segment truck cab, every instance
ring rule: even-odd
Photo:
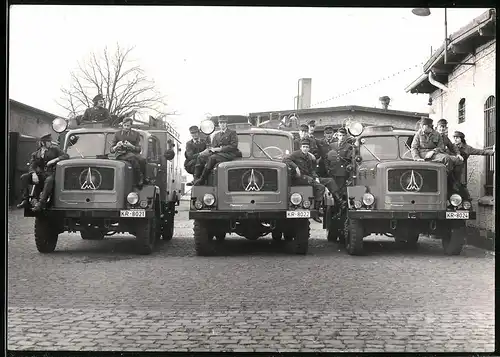
[[[237,123],[238,147],[242,154],[241,158],[218,164],[209,177],[206,185],[192,187],[189,218],[194,220],[194,236],[197,255],[209,255],[217,253],[217,245],[213,240],[223,241],[227,233],[235,233],[250,240],[255,240],[271,233],[274,240],[281,240],[283,235],[297,254],[307,254],[309,234],[309,220],[312,210],[313,195],[311,186],[291,186],[291,175],[286,164],[281,161],[293,151],[293,135],[280,130],[258,128],[246,123]],[[214,121],[206,120],[199,125],[202,132],[208,135],[215,133]]]
[[[329,219],[326,225],[329,240],[342,239],[350,255],[358,255],[363,253],[363,238],[371,234],[379,234],[393,237],[397,242],[415,247],[421,234],[430,234],[442,240],[444,252],[450,255],[460,254],[464,241],[457,229],[464,226],[466,220],[475,219],[477,214],[472,210],[471,202],[463,200],[461,196],[448,190],[448,180],[444,164],[429,161],[419,162],[413,160],[410,150],[415,131],[407,130],[397,130],[390,126],[376,126],[363,128],[360,123],[352,123],[348,131],[355,137],[351,173],[347,190],[347,208],[345,212],[335,212],[331,209],[327,210]]]

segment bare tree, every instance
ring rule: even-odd
[[[140,66],[130,59],[130,54],[134,47],[123,49],[118,44],[115,53],[110,55],[107,46],[99,57],[96,53],[92,53],[83,63],[78,62],[78,69],[70,72],[71,82],[70,87],[61,89],[62,95],[61,102],[57,102],[61,107],[67,110],[69,117],[75,117],[83,112],[87,108],[93,106],[92,100],[96,94],[100,93],[104,96],[106,106],[112,116],[121,117],[126,114],[144,110],[152,111],[160,115],[164,113],[165,103],[164,98],[156,89],[154,81],[146,76]]]

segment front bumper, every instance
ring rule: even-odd
[[[192,210],[189,213],[189,219],[198,219],[221,220],[265,220],[286,219],[286,210],[266,211],[231,211],[209,210],[200,210],[196,211]],[[317,211],[317,210],[309,210],[311,213],[312,218]]]
[[[125,220],[136,219],[131,217],[120,217],[120,209],[95,209],[91,210],[69,209],[64,209],[50,208],[35,215],[42,215],[57,219],[73,218],[74,219],[108,219]],[[151,218],[155,215],[153,210],[145,210],[146,217],[138,217],[137,219]],[[31,213],[31,217],[36,214]]]
[[[469,219],[446,219],[446,211],[407,211],[367,210],[349,210],[348,213],[349,218],[356,219],[376,219],[405,220],[411,219],[420,220],[427,219],[440,220],[455,221],[476,220],[476,212],[472,211],[468,211],[469,213]]]

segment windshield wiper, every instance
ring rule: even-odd
[[[365,148],[374,158],[380,162],[382,161],[369,149],[366,145],[362,144]]]
[[[272,161],[277,161],[274,159],[266,152],[265,151],[261,146],[254,141],[252,139],[253,144],[255,144],[266,157]]]
[[[84,158],[84,156],[80,150],[75,146],[74,147],[77,152],[81,157],[82,158]]]

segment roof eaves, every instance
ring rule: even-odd
[[[42,115],[55,118],[60,117],[60,116],[53,114],[37,108],[31,106],[21,102],[11,99],[9,99],[9,102],[20,107],[37,113]]]

